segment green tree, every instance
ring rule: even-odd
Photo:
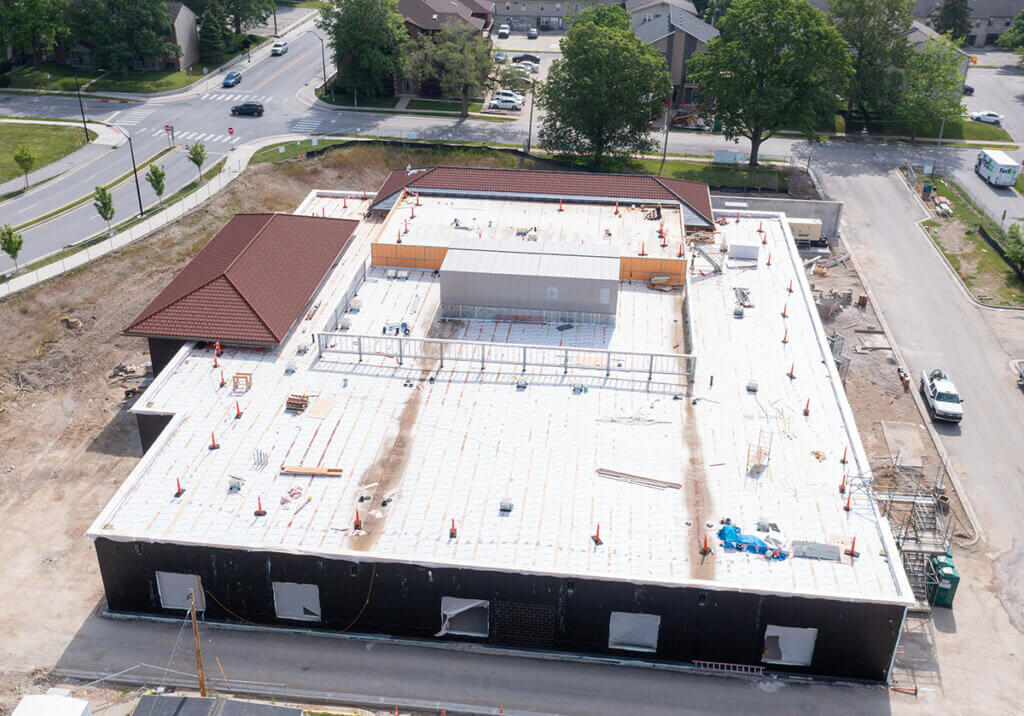
[[[664,56],[651,46],[643,44],[628,25],[623,26],[622,17],[628,15],[618,5],[586,9],[575,17],[561,43],[562,58],[553,62],[545,85],[537,90],[538,106],[545,111],[539,134],[542,146],[561,153],[587,157],[591,166],[599,166],[612,154],[621,157],[652,150],[654,143],[650,130],[650,119],[662,111],[672,92],[671,79]]]
[[[188,160],[195,165],[196,165],[199,172],[199,182],[201,183],[203,178],[201,168],[207,157],[207,153],[204,145],[198,142],[188,146]]]
[[[421,81],[430,79],[438,81],[443,98],[459,98],[461,105],[461,117],[468,117],[469,99],[482,94],[493,65],[491,41],[479,33],[471,26],[461,21],[449,21],[435,34],[420,34],[417,47],[412,54],[412,64],[416,78]]]
[[[226,42],[228,33],[227,22],[222,6],[217,0],[213,0],[207,7],[202,17],[199,33],[199,51],[201,60],[205,62],[218,62],[224,55],[227,48]]]
[[[240,34],[244,28],[256,26],[264,22],[274,10],[275,0],[225,0],[225,11],[232,24],[235,34]]]
[[[699,16],[707,23],[717,27],[719,26],[719,22],[728,10],[732,3],[732,0],[705,0],[704,5],[704,9],[699,11]]]
[[[21,170],[25,179],[26,190],[28,187],[28,175],[36,165],[37,158],[30,148],[24,144],[19,144],[16,149],[13,157],[15,162]]]
[[[17,258],[23,245],[23,239],[22,235],[16,232],[10,224],[4,224],[0,229],[0,248],[15,262],[15,270],[18,270]]]
[[[999,36],[997,43],[1000,47],[1017,52],[1020,56],[1024,50],[1024,11],[1020,11],[1016,16],[1009,27],[1004,30]]]
[[[149,184],[160,201],[162,201],[162,196],[165,190],[165,186],[166,170],[155,162],[149,165],[149,169],[144,178]]]
[[[58,36],[67,32],[68,0],[4,0],[0,5],[0,47],[9,47],[16,52],[32,52],[34,65],[38,66],[42,54],[53,49]]]
[[[847,91],[847,113],[851,112],[856,108],[865,113],[874,112],[887,113],[896,100],[900,87],[901,71],[907,60],[909,44],[906,38],[913,21],[913,0],[829,0],[830,18],[850,49],[853,67],[853,76]]]
[[[599,26],[624,30],[629,30],[632,26],[631,19],[628,13],[619,11],[623,9],[615,4],[593,4],[581,11],[574,13],[570,13],[567,19],[569,24],[579,19],[591,22]]]
[[[115,213],[115,209],[111,193],[105,188],[101,186],[95,187],[94,202],[94,207],[101,218],[105,220],[108,228],[108,233],[110,230],[110,222],[114,217]]]
[[[510,89],[516,92],[523,92],[530,88],[522,72],[512,67],[502,67],[499,71],[497,77],[497,81],[502,88]]]
[[[936,8],[932,17],[934,29],[941,34],[951,33],[953,40],[963,40],[969,34],[971,27],[970,15],[971,11],[969,0],[942,0],[941,4]]]
[[[1007,259],[1011,264],[1019,269],[1024,270],[1024,239],[1019,225],[1015,223],[1010,225],[1007,231],[1005,251]]]
[[[962,72],[963,56],[953,41],[944,36],[921,44],[911,52],[904,75],[903,91],[896,107],[896,116],[909,126],[913,140],[924,125],[938,125],[942,119],[964,113],[965,109],[961,101]]]
[[[398,11],[397,0],[330,0],[328,6],[322,10],[321,28],[329,34],[341,87],[346,90],[356,90],[365,97],[380,94],[386,83],[401,77],[406,67],[406,49],[409,41],[402,16]]]
[[[74,39],[93,47],[93,63],[110,71],[124,73],[130,69],[133,61],[177,55],[181,49],[168,40],[171,25],[166,3],[162,0],[75,0],[71,16],[71,31]]]
[[[710,40],[706,52],[693,55],[689,77],[710,100],[715,117],[722,122],[724,134],[729,140],[744,136],[750,140],[750,166],[757,166],[759,149],[762,143],[783,128],[798,130],[809,140],[813,140],[821,116],[834,113],[838,94],[844,91],[853,70],[846,44],[824,15],[803,0],[735,0],[719,25],[720,35]]]

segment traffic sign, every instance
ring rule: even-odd
[[[164,125],[164,131],[168,133],[171,131],[171,126],[169,125]]]
[[[228,130],[229,135],[233,135],[234,131],[232,127],[229,127]]]

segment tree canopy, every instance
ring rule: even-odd
[[[961,101],[963,77],[962,73],[963,55],[957,48],[957,44],[947,37],[943,36],[922,44],[911,53],[904,74],[904,90],[896,109],[897,116],[909,126],[912,138],[916,137],[922,126],[928,124],[937,124],[944,119],[963,114],[965,109]]]
[[[941,4],[937,7],[932,17],[935,30],[941,34],[950,33],[954,40],[963,40],[969,34],[971,27],[970,16],[971,8],[968,0],[942,0]]]
[[[372,96],[381,93],[386,83],[400,77],[405,69],[408,35],[396,0],[330,0],[329,5],[321,10],[322,17],[321,26],[330,35],[339,74],[339,84],[343,89],[356,90],[365,96]]]
[[[886,113],[893,107],[899,95],[901,82],[901,70],[905,64],[910,50],[906,37],[913,22],[913,0],[830,0],[829,13],[833,23],[849,47],[852,61],[853,75],[847,90],[847,112],[856,108],[865,113],[872,112]]]
[[[71,30],[74,38],[90,46],[97,66],[116,72],[125,72],[129,70],[133,61],[178,54],[178,46],[169,41],[170,19],[167,9],[167,3],[162,0],[76,0],[71,9]]]
[[[998,39],[997,44],[1005,49],[1012,50],[1020,54],[1024,53],[1024,11],[1020,11],[1013,20],[1011,25],[1002,32]]]
[[[227,20],[219,0],[211,0],[202,16],[199,32],[199,49],[200,57],[203,61],[212,62],[218,61],[225,53],[227,46]]]
[[[16,52],[31,52],[37,64],[42,53],[52,49],[58,36],[67,32],[67,0],[3,0],[0,4],[0,46],[8,46]]]
[[[756,166],[760,144],[783,128],[797,130],[810,140],[814,140],[816,127],[822,116],[834,112],[838,95],[845,90],[852,72],[850,56],[845,42],[823,14],[803,0],[735,0],[719,24],[720,35],[711,40],[706,51],[692,56],[689,80],[697,83],[702,93],[710,98],[716,118],[721,120],[726,138],[747,137],[751,143],[750,166]]]
[[[491,53],[492,45],[490,39],[484,37],[471,26],[461,21],[449,21],[435,34],[420,34],[412,65],[419,80],[431,79],[438,81],[443,97],[456,98],[461,101],[461,117],[467,117],[470,97],[482,94],[493,64]]]
[[[630,27],[628,14],[619,6],[599,6],[579,12],[570,25],[566,36],[561,42],[562,58],[552,63],[547,82],[538,92],[538,104],[545,112],[539,135],[542,146],[557,152],[587,157],[592,165],[600,165],[610,154],[623,156],[649,151],[654,144],[649,125],[651,118],[661,112],[672,93],[671,79],[664,56],[655,49],[641,42]]]

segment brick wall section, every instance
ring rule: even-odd
[[[556,618],[555,608],[551,607],[514,602],[492,601],[489,608],[490,632],[488,641],[524,648],[544,650],[553,649]]]

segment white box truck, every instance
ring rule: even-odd
[[[985,181],[994,186],[1014,186],[1022,166],[1004,152],[996,150],[981,150],[978,155],[975,170]]]

